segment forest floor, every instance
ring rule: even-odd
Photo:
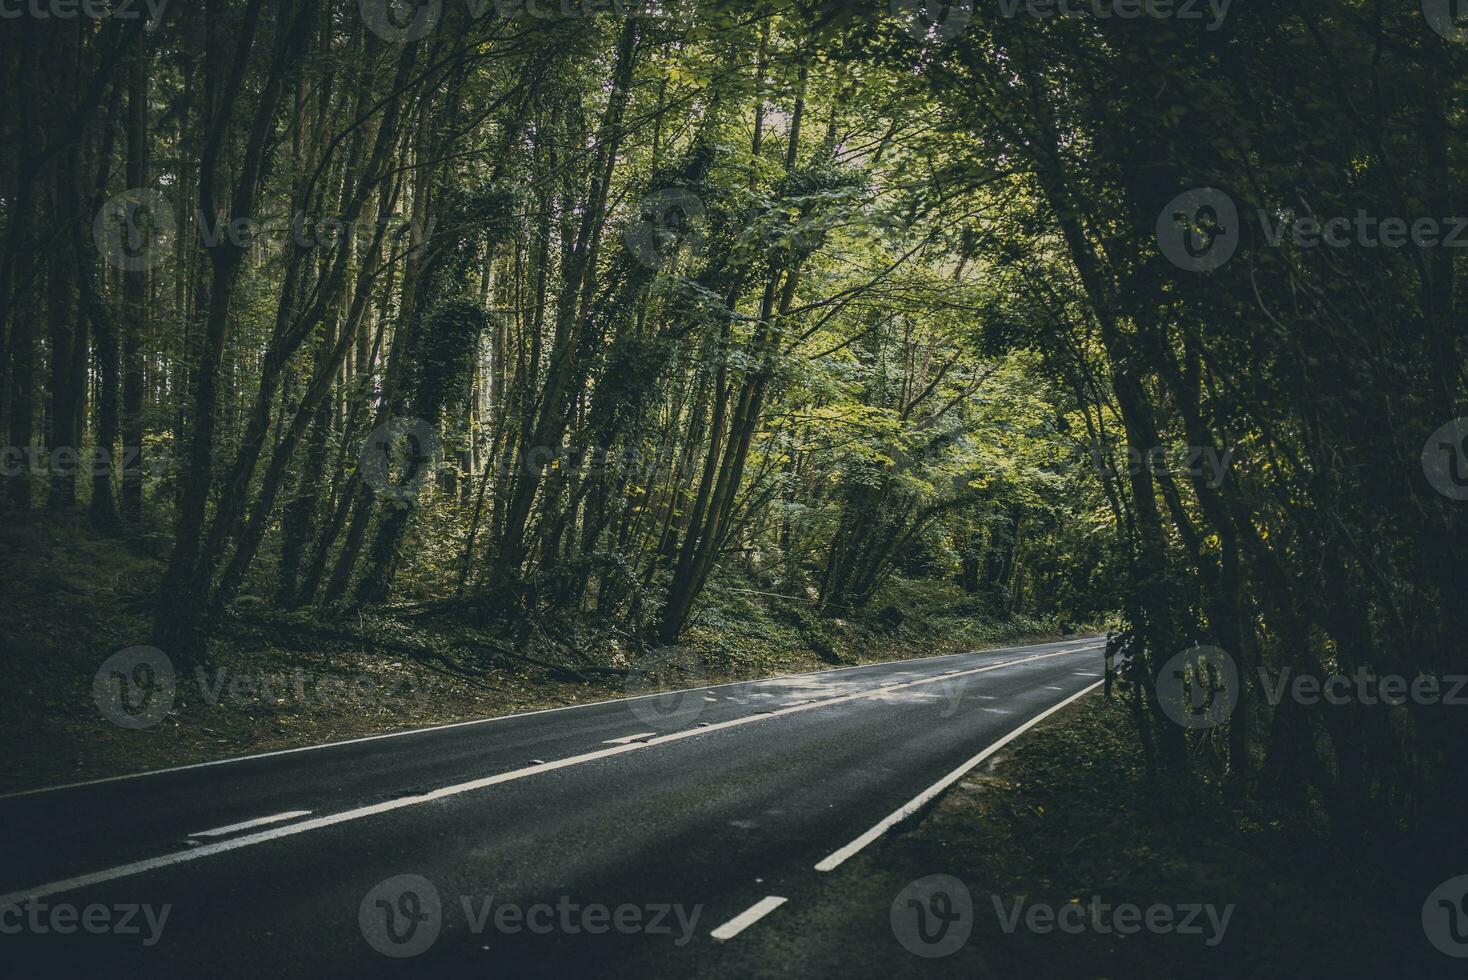
[[[1461,961],[1442,956],[1427,943],[1420,920],[1422,898],[1449,870],[1406,849],[1343,850],[1334,846],[1316,814],[1272,811],[1200,788],[1188,796],[1148,780],[1129,713],[1119,699],[1105,700],[1098,691],[1031,730],[1010,749],[958,782],[925,811],[832,873],[827,900],[770,919],[750,961],[793,961],[807,973],[842,966],[854,975],[992,977],[1239,980],[1246,978],[1413,980],[1463,975]],[[959,880],[968,892],[948,906],[956,936],[969,925],[967,939],[956,949],[925,945],[898,923],[909,885],[935,874]],[[1121,905],[1168,908],[1173,926],[1183,926],[1193,907],[1207,907],[1187,929],[1132,927],[1131,935],[1115,930]],[[1067,917],[1047,918],[1073,903],[1083,908]],[[930,939],[941,924],[929,919]]]
[[[151,601],[165,565],[144,537],[125,543],[93,533],[81,520],[49,519],[0,526],[0,550],[8,557],[0,599],[0,659],[8,670],[0,705],[11,741],[0,771],[0,793],[407,729],[686,687],[1000,646],[1061,636],[1060,624],[1017,619],[1003,622],[982,619],[957,588],[896,581],[872,609],[902,608],[901,624],[828,620],[797,604],[757,594],[741,577],[717,580],[677,655],[665,669],[641,670],[617,637],[584,630],[570,647],[549,641],[511,652],[500,639],[441,616],[424,617],[413,607],[329,621],[314,612],[279,615],[246,598],[210,644],[206,666],[190,666],[176,656],[171,708],[156,723],[140,729],[123,728],[105,718],[93,691],[102,663],[119,651],[149,643]]]

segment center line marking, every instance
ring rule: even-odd
[[[229,765],[276,756],[339,748],[343,746],[426,734],[565,711],[572,711],[696,691],[698,687],[576,704],[382,733],[329,742],[104,777],[65,784],[1,793],[0,800],[85,788],[103,784],[147,778],[189,770]],[[1051,642],[994,650],[978,650],[884,663],[860,664],[792,674],[779,674],[754,681],[734,681],[712,686],[709,690],[775,681],[820,678],[837,673],[872,669],[902,663],[912,664],[961,656],[972,656],[1011,650],[1041,649],[1057,645]],[[1058,652],[1078,653],[1102,649],[1094,639],[1076,642],[1090,644],[1086,647],[1063,647]]]
[[[638,740],[654,736],[658,733],[654,732],[643,732],[614,739],[606,740],[601,744],[616,745],[625,745]]]
[[[308,815],[314,811],[308,810],[290,811],[274,815],[262,817],[205,831],[194,832],[186,835],[191,838],[224,836],[239,831]]]
[[[24,900],[45,897],[319,829],[427,803],[534,775],[765,720],[885,694],[897,688],[881,686],[806,704],[766,711],[694,728],[546,762],[534,759],[529,766],[448,786],[409,797],[398,798],[200,846],[187,851],[174,852],[0,895],[0,909]],[[961,671],[960,676],[987,672],[1018,663],[1071,655],[1071,651],[1058,651]],[[908,682],[899,687],[913,687],[945,680],[941,675]],[[992,751],[1017,734],[1018,730],[995,745]],[[1086,691],[1102,684],[1098,681]]]
[[[709,936],[720,942],[729,940],[757,921],[788,901],[785,897],[767,896],[746,910],[712,931]]]

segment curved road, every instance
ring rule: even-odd
[[[1103,641],[1093,638],[714,686],[438,727],[0,798],[0,962],[12,976],[706,976],[743,975],[763,920],[815,899],[845,862],[1029,725],[1101,683]],[[785,954],[771,949],[772,974]]]

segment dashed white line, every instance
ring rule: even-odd
[[[875,840],[893,826],[915,813],[934,797],[1003,747],[1043,720],[1101,685],[1103,681],[1097,681],[1079,692],[1040,713],[965,762],[851,842],[826,857],[814,866],[817,871],[831,871]]]
[[[0,908],[31,898],[40,898],[146,872],[221,853],[430,802],[538,774],[772,718],[884,694],[895,688],[885,687],[859,691],[820,701],[747,715],[703,727],[692,728],[637,742],[614,746],[548,762],[535,760],[528,766],[414,795],[348,810],[152,858],[0,895]],[[1073,651],[1059,651],[966,670],[959,676],[992,671],[1013,664],[1070,655]],[[1022,727],[973,760],[973,765],[1024,730]],[[941,675],[908,682],[901,687],[914,687],[943,680]],[[1032,725],[1045,716],[1047,712],[1028,723]],[[1056,710],[1068,701],[1049,710]]]
[[[232,833],[308,815],[314,811],[308,810],[286,812],[258,818],[208,830],[190,833],[188,837],[193,838],[225,836]]]
[[[732,938],[774,910],[787,902],[788,898],[777,896],[766,896],[748,909],[711,931],[710,937],[718,941],[726,941]]]
[[[700,687],[595,701],[437,725],[433,725],[321,743],[86,780],[70,783],[9,792],[0,794],[0,800],[44,794],[197,769],[228,765],[253,760],[300,753],[505,721],[538,715],[596,707],[623,702],[668,696],[700,690]],[[894,663],[912,664],[961,656],[972,656],[1016,650],[1041,649],[1058,645],[1059,641],[990,650],[979,650],[883,663],[860,664],[793,674],[780,674],[758,680],[753,683],[794,679],[889,666]],[[705,690],[749,685],[751,681],[730,681]],[[1084,652],[1085,648],[1066,646],[1057,652]],[[1084,641],[1099,650],[1095,640]]]

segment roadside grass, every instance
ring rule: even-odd
[[[994,760],[964,778],[926,812],[838,870],[845,916],[862,916],[856,925],[827,910],[790,928],[839,930],[844,937],[821,964],[845,963],[878,973],[995,978],[1215,978],[1219,980],[1333,978],[1381,980],[1464,976],[1463,965],[1431,948],[1419,922],[1426,890],[1405,886],[1397,854],[1337,849],[1312,814],[1287,813],[1234,804],[1208,787],[1184,791],[1148,780],[1129,716],[1119,699],[1103,700],[1098,691],[1038,726]],[[963,881],[972,896],[973,932],[961,949],[945,958],[921,959],[900,945],[888,920],[892,903],[910,882],[938,873]],[[1234,906],[1221,937],[1204,914],[1199,934],[1142,930],[1127,936],[1086,926],[1076,933],[1025,922],[1032,906],[1093,905],[1097,900],[1110,907],[1212,905],[1219,915]],[[1439,878],[1463,872],[1443,864]]]

